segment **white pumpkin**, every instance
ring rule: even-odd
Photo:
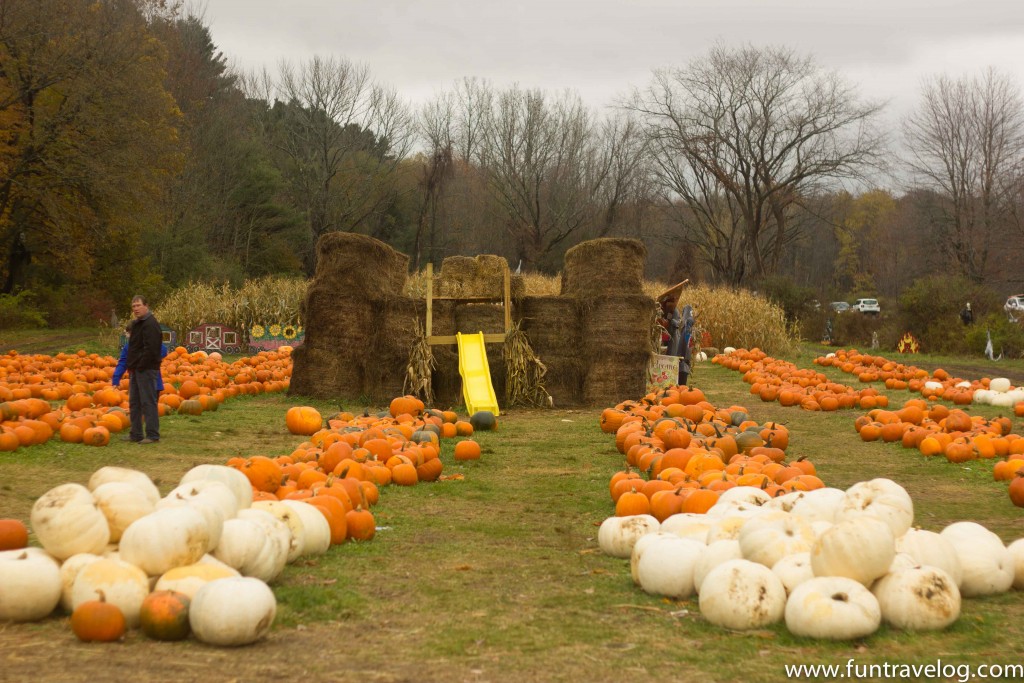
[[[895,555],[895,542],[890,526],[884,521],[872,516],[862,516],[836,523],[817,539],[811,549],[811,566],[816,577],[840,576],[853,579],[868,587],[874,579],[886,574]]]
[[[109,542],[110,532],[106,518],[98,507],[92,494],[80,484],[67,483],[46,491],[33,505],[30,517],[32,529],[44,549],[60,561],[79,553],[100,553]]]
[[[630,557],[634,544],[644,535],[658,531],[660,525],[657,519],[650,515],[633,515],[620,517],[613,516],[604,520],[598,529],[598,540],[599,546],[604,553],[613,557],[622,558]]]
[[[180,485],[167,494],[156,507],[171,506],[174,501],[191,502],[195,500],[200,500],[210,503],[220,510],[223,520],[234,518],[239,510],[238,499],[233,491],[227,484],[213,480],[197,480]]]
[[[667,518],[661,523],[660,531],[682,538],[705,542],[710,528],[709,519],[706,515],[691,513],[678,513]]]
[[[846,490],[846,498],[834,521],[840,521],[868,515],[884,520],[890,527],[894,538],[901,536],[912,526],[914,514],[912,498],[903,487],[889,479],[879,478],[855,484]]]
[[[724,491],[712,507],[711,509],[729,506],[734,503],[746,503],[750,505],[759,507],[768,504],[772,499],[770,495],[760,488],[751,486],[737,486]]]
[[[77,574],[73,584],[71,597],[72,611],[84,602],[100,599],[101,592],[105,601],[120,608],[130,629],[138,626],[141,606],[150,589],[148,577],[140,568],[123,561],[104,558],[86,565]]]
[[[912,556],[906,553],[897,552],[892,562],[886,575],[877,579],[871,586],[872,591],[875,585],[888,575],[896,572],[914,568],[921,566]]]
[[[740,529],[738,538],[744,558],[771,568],[785,556],[798,553],[808,552],[815,541],[815,535],[809,523],[802,518],[782,511],[772,511],[751,519]]]
[[[838,514],[846,502],[846,492],[841,489],[827,487],[808,491],[793,492],[779,498],[793,497],[789,512],[794,515],[803,518],[812,523],[821,521],[831,523],[835,522]]]
[[[726,354],[730,354],[736,351],[737,350],[733,347],[731,346],[727,346],[723,348],[723,353]]]
[[[1010,553],[1014,563],[1014,575],[1013,588],[1020,590],[1024,590],[1024,538],[1013,541],[1007,548]]]
[[[989,390],[999,393],[1005,393],[1009,391],[1012,385],[1010,379],[1001,377],[991,379],[989,385]]]
[[[871,590],[879,602],[883,620],[895,627],[907,631],[938,630],[945,628],[957,620],[961,607],[961,595],[953,578],[946,572],[934,566],[917,566],[888,574],[877,581]]]
[[[156,486],[146,474],[137,470],[114,466],[104,466],[92,474],[87,485],[90,491],[94,490],[104,483],[113,482],[120,482],[132,484],[142,491],[147,498],[154,505],[160,500],[160,493]]]
[[[778,576],[789,594],[800,584],[814,578],[809,551],[788,555],[782,558],[772,566],[772,572]]]
[[[60,602],[62,608],[69,613],[73,611],[72,600],[72,591],[75,579],[80,571],[87,565],[105,558],[99,555],[88,553],[81,553],[72,556],[60,565],[60,575],[62,583],[62,592]]]
[[[694,565],[707,546],[697,541],[676,537],[658,538],[645,547],[637,562],[637,574],[640,588],[649,594],[666,596],[679,599],[688,597],[694,593]]]
[[[323,514],[310,504],[296,500],[283,500],[284,504],[295,510],[302,520],[304,531],[303,555],[318,555],[327,552],[331,544],[331,532],[329,524]]]
[[[251,508],[239,511],[239,518],[255,523],[265,532],[265,545],[259,556],[250,560],[251,564],[244,568],[235,567],[243,574],[267,581],[277,577],[283,570],[286,565],[292,541],[291,532],[285,523],[268,512]],[[215,551],[215,556],[227,562],[227,558]]]
[[[100,485],[91,491],[97,505],[106,518],[110,532],[110,543],[117,543],[128,526],[137,519],[150,513],[155,509],[155,505],[145,493],[138,487],[127,482],[116,482],[112,481]]]
[[[839,576],[815,577],[796,586],[788,599],[785,610],[785,622],[789,631],[795,635],[820,639],[839,640],[850,640],[865,637],[875,632],[881,624],[881,609],[875,596],[860,583],[852,579]]]
[[[155,584],[154,590],[172,590],[186,595],[191,599],[201,587],[210,581],[214,580],[241,576],[239,572],[225,565],[220,566],[213,564],[200,562],[195,564],[172,569],[162,575]]]
[[[239,470],[228,466],[204,464],[194,467],[183,476],[180,483],[185,484],[201,480],[217,481],[226,485],[234,494],[237,502],[236,510],[244,509],[251,506],[253,499],[253,492],[252,485],[248,478]]]
[[[305,531],[302,519],[292,508],[279,501],[255,501],[250,509],[257,509],[270,513],[286,524],[290,533],[290,540],[288,558],[289,564],[295,560],[304,553]]]
[[[940,534],[931,531],[918,529],[910,529],[896,540],[896,549],[898,553],[905,553],[911,556],[917,564],[936,567],[946,572],[959,587],[962,580],[963,573],[959,558],[952,543]]]
[[[951,542],[963,570],[959,587],[962,597],[972,597],[996,594],[1008,591],[1012,587],[1015,576],[1014,558],[998,536],[979,524],[968,522],[960,522],[949,525],[939,534]]]
[[[974,391],[972,402],[979,404],[991,404],[991,401],[996,392],[985,389],[978,389]]]
[[[699,593],[704,579],[711,570],[724,562],[735,559],[743,559],[739,541],[732,539],[724,539],[708,544],[705,551],[700,556],[695,564],[693,574],[695,590]]]
[[[955,387],[960,388],[970,388],[972,384],[968,381],[964,380],[955,384]]]
[[[204,553],[212,551],[219,542],[225,520],[223,507],[210,498],[196,495],[198,496],[184,497],[178,496],[162,498],[156,506],[157,511],[178,509],[188,507],[200,513],[204,520],[208,538]]]
[[[764,627],[782,620],[786,603],[786,591],[780,579],[763,565],[741,559],[725,561],[710,571],[703,580],[699,597],[699,607],[702,615],[712,624],[735,630],[745,630]]]
[[[25,548],[17,550],[0,551],[0,621],[26,622],[40,620],[51,614],[61,600],[62,586],[60,573],[57,563],[50,558]]]
[[[253,643],[266,636],[273,622],[276,612],[276,600],[272,591],[263,581],[248,577],[239,577],[215,580],[207,583],[198,590],[191,602],[189,610],[189,620],[192,631],[197,640],[208,644],[220,646],[238,646]]]
[[[135,565],[151,576],[160,575],[175,567],[192,564],[199,560],[207,551],[210,535],[206,519],[196,506],[185,504],[180,507],[159,509],[131,524],[124,532],[120,546],[120,555],[123,560]]]
[[[929,380],[924,383],[924,389],[933,390],[938,390],[943,388],[943,384],[941,382],[933,380]]]
[[[667,533],[660,531],[646,534],[639,538],[634,545],[630,557],[630,572],[632,581],[639,587],[638,563],[641,557],[646,548],[653,543],[661,539],[679,539],[680,537],[673,534]]]

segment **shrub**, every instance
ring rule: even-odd
[[[819,311],[814,308],[816,293],[814,289],[797,285],[791,278],[779,275],[767,278],[758,284],[758,289],[772,302],[782,308],[788,321],[801,320]]]
[[[936,275],[918,279],[900,296],[900,323],[904,330],[914,333],[928,352],[942,352],[963,353],[969,351],[964,328],[959,318],[959,312],[967,301],[971,302],[977,320],[1001,310],[1002,303],[993,291],[959,276]]]
[[[42,313],[34,304],[35,295],[30,290],[24,290],[12,295],[0,294],[0,328],[13,329],[46,327],[46,320]]]
[[[964,331],[964,344],[966,351],[972,355],[983,354],[986,347],[989,333],[991,334],[994,355],[998,357],[1001,353],[1005,358],[1018,358],[1024,356],[1024,324],[1009,321],[1002,313],[991,313],[968,327]]]

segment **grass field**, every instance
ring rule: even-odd
[[[574,410],[510,411],[501,417],[499,431],[477,435],[485,451],[479,463],[459,464],[444,451],[445,474],[464,472],[465,480],[386,488],[375,511],[379,530],[373,542],[333,547],[327,555],[290,565],[273,587],[279,602],[278,618],[267,642],[235,650],[214,649],[192,641],[170,644],[147,641],[136,631],[118,645],[85,645],[74,640],[65,617],[55,616],[36,624],[0,626],[0,681],[126,679],[137,681],[786,681],[785,664],[889,663],[1020,664],[1024,629],[1021,592],[965,601],[960,621],[937,634],[906,634],[885,627],[868,639],[851,643],[823,643],[793,637],[781,626],[750,633],[734,633],[706,624],[694,600],[674,601],[648,596],[632,585],[627,561],[607,557],[596,548],[597,525],[614,510],[608,494],[608,478],[624,464],[610,437],[598,429],[599,408]],[[987,526],[1008,542],[1024,535],[1024,511],[1010,505],[1005,484],[992,481],[990,462],[955,465],[889,444],[861,442],[852,426],[858,411],[812,413],[760,402],[736,373],[707,363],[698,366],[692,380],[716,406],[747,405],[754,419],[784,421],[793,435],[788,453],[813,459],[824,482],[841,488],[872,477],[888,477],[904,485],[916,501],[916,526],[937,531],[954,520],[974,520]],[[116,442],[103,449],[64,444],[56,440],[0,457],[0,515],[26,519],[34,499],[52,486],[68,481],[84,483],[93,470],[110,463],[145,470],[166,494],[188,468],[201,463],[222,463],[233,455],[289,453],[300,439],[284,430],[284,412],[289,405],[307,403],[330,415],[339,405],[272,394],[232,399],[214,413],[166,418],[159,445],[142,447]],[[792,360],[805,368],[823,348],[804,347]],[[829,368],[826,373],[836,381],[856,385],[856,379]],[[886,391],[897,406],[912,394]],[[980,406],[970,412],[995,416],[995,409]]]

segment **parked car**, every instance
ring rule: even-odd
[[[1011,321],[1015,321],[1020,318],[1023,313],[1024,315],[1024,294],[1018,294],[1009,296],[1004,306],[1004,310]]]
[[[841,313],[849,311],[851,307],[850,304],[844,301],[830,302],[830,306],[836,313]]]
[[[862,313],[879,314],[880,312],[880,307],[877,299],[869,298],[862,298],[856,300],[851,309]]]

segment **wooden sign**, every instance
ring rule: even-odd
[[[668,355],[657,354],[652,357],[649,367],[646,388],[648,393],[677,385],[679,378],[679,357]]]
[[[249,331],[249,347],[251,352],[270,351],[286,346],[296,347],[302,345],[304,338],[304,332],[303,327],[289,324],[270,323],[272,324],[254,324]]]

